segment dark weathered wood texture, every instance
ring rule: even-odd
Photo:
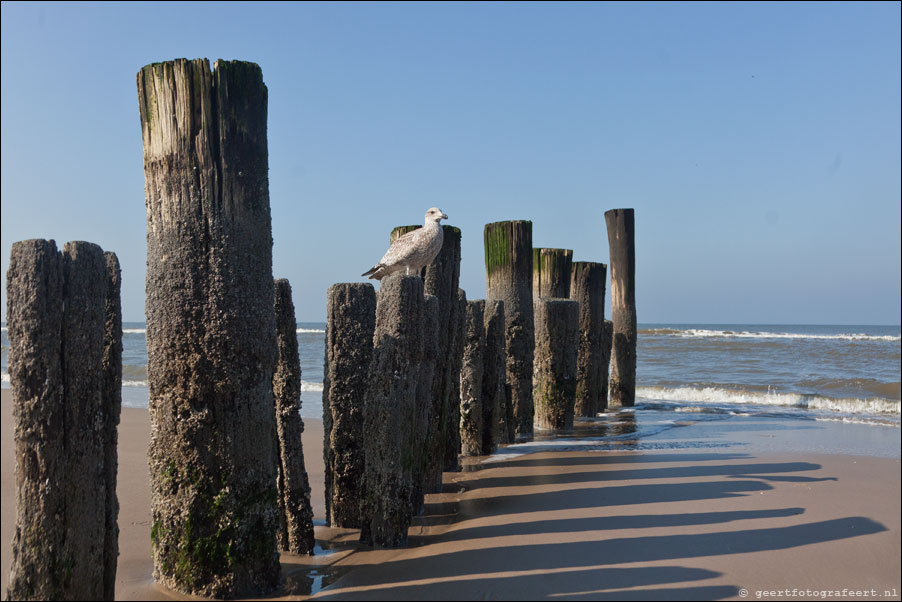
[[[483,430],[486,426],[483,421],[483,382],[485,349],[484,300],[467,301],[465,320],[465,332],[461,374],[460,421],[461,455],[466,456],[478,456],[483,454]]]
[[[420,364],[416,407],[414,416],[412,449],[420,451],[413,458],[411,493],[411,510],[414,516],[424,511],[427,466],[429,462],[427,451],[430,421],[433,408],[433,395],[436,369],[439,359],[439,332],[444,326],[439,316],[439,302],[436,296],[426,294],[425,299],[423,325],[423,358]]]
[[[271,379],[277,356],[274,321],[271,223],[268,183],[267,92],[259,65],[238,61],[216,61],[212,71],[207,60],[178,60],[145,66],[136,76],[143,137],[147,225],[146,321],[152,438],[149,452],[153,498],[152,539],[156,579],[163,585],[189,594],[229,597],[269,592],[278,587],[280,575],[276,539],[279,521],[275,446],[260,443],[276,440]]]
[[[611,359],[613,336],[613,320],[604,320],[603,335],[601,346],[602,356],[601,362],[602,364],[602,380],[604,384],[604,405],[600,407],[599,411],[605,411],[608,406],[609,371]]]
[[[119,506],[116,490],[118,467],[118,428],[121,412],[122,376],[122,323],[121,300],[121,269],[117,256],[111,252],[104,252],[104,258],[107,270],[108,284],[105,301],[105,325],[103,363],[104,455],[104,465],[106,496],[106,520],[104,551],[104,600],[111,600],[115,599],[115,591],[118,555],[118,538],[119,534],[118,521]]]
[[[607,367],[603,365],[605,355],[602,348],[604,337],[604,309],[607,266],[603,263],[587,262],[573,262],[571,274],[570,298],[579,303],[579,337],[575,415],[582,417],[594,417],[607,406]]]
[[[406,544],[411,517],[411,497],[413,468],[422,449],[412,449],[412,429],[418,397],[420,364],[423,358],[423,319],[425,308],[422,278],[395,273],[383,278],[377,298],[376,319],[372,361],[369,372],[369,386],[366,396],[364,426],[364,454],[365,458],[363,514],[360,541],[366,544],[381,547],[398,547]]]
[[[573,251],[569,249],[547,248],[533,248],[533,273],[532,282],[534,299],[542,297],[557,298],[566,298],[570,297],[571,275],[571,270]]]
[[[279,502],[281,518],[278,539],[280,550],[297,554],[313,554],[315,544],[309,482],[304,460],[302,445],[303,421],[301,417],[301,369],[298,348],[296,320],[290,283],[283,278],[274,281],[275,293],[274,303],[278,349],[278,359],[273,377],[273,385],[279,458],[278,470]]]
[[[438,353],[434,371],[434,386],[426,442],[426,463],[424,481],[425,493],[442,492],[442,472],[446,470],[457,470],[457,456],[460,447],[459,436],[459,399],[460,357],[463,333],[460,327],[463,318],[457,296],[460,272],[461,248],[461,229],[446,224],[443,228],[443,246],[433,263],[426,267],[423,274],[425,294],[437,296],[439,305]],[[391,232],[390,241],[421,226],[399,226]]]
[[[7,592],[8,599],[52,599],[57,600],[112,599],[111,584],[115,584],[116,564],[115,547],[117,502],[115,492],[115,448],[119,398],[111,389],[121,385],[121,372],[110,366],[121,352],[121,317],[118,313],[118,264],[111,253],[108,259],[96,244],[70,241],[59,254],[53,241],[29,240],[13,244],[7,277],[10,381],[13,392],[17,465],[17,509],[12,561]]]
[[[536,334],[534,391],[535,405],[535,426],[547,429],[572,429],[573,425],[577,369],[578,317],[579,310],[577,302],[565,299],[541,298],[535,300],[535,322]]]
[[[504,304],[506,339],[507,377],[513,414],[513,428],[516,435],[530,436],[533,431],[533,381],[534,332],[532,279],[533,266],[532,239],[532,223],[528,221],[506,221],[486,224],[484,234],[486,274],[487,283],[486,300],[502,300]]]
[[[615,407],[632,407],[635,402],[637,351],[637,320],[635,290],[635,226],[633,209],[612,209],[605,213],[610,253],[611,291],[612,321],[614,326],[610,372],[610,390],[609,405]]]
[[[484,312],[484,323],[486,342],[484,356],[482,397],[483,401],[483,454],[492,453],[499,444],[508,443],[508,429],[512,416],[509,400],[506,395],[505,381],[506,377],[505,363],[504,302],[497,300],[487,300]]]
[[[327,291],[327,319],[324,376],[323,409],[326,519],[329,526],[343,528],[361,528],[361,505],[364,497],[363,478],[365,468],[364,451],[364,405],[369,382],[369,369],[372,361],[376,310],[376,294],[373,285],[366,283],[342,283],[332,285]]]

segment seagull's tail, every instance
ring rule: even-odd
[[[374,266],[369,270],[360,276],[369,276],[369,279],[381,280],[385,274],[385,270],[386,266],[380,263]]]

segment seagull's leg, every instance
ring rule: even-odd
[[[404,274],[410,276],[410,269],[409,265],[406,265],[406,274]]]

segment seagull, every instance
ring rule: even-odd
[[[426,211],[424,226],[403,235],[393,242],[388,250],[379,262],[361,276],[367,276],[371,279],[381,280],[384,276],[397,271],[406,270],[406,274],[420,274],[422,268],[430,264],[441,250],[443,241],[443,230],[439,222],[449,217],[438,208],[434,207]]]

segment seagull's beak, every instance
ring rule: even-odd
[[[446,219],[447,221],[448,217],[447,214],[442,213],[444,214],[442,214],[442,219]]]

